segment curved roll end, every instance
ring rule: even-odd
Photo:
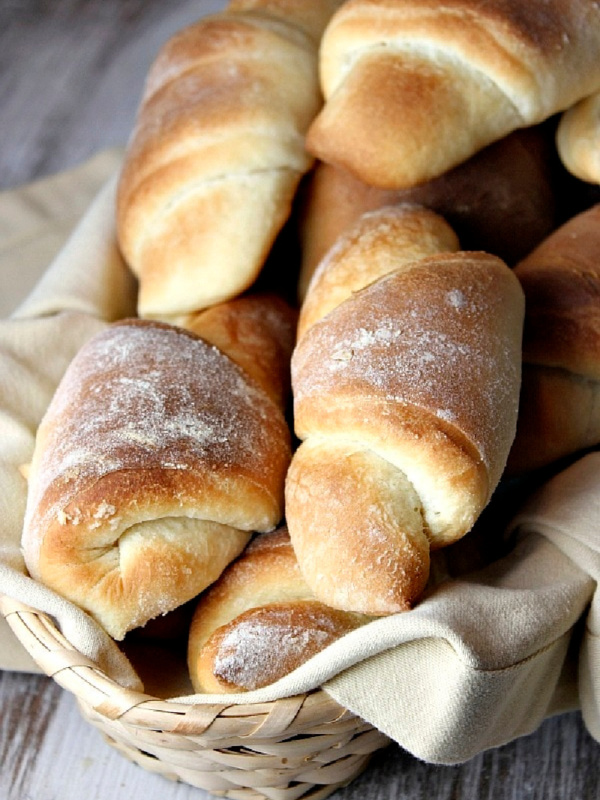
[[[375,48],[358,59],[326,101],[325,105],[310,127],[307,136],[307,147],[310,153],[321,160],[342,167],[367,184],[386,189],[407,189],[437,177],[516,128],[520,122],[507,98],[492,84],[481,82],[478,75],[459,63],[432,62],[426,55],[385,48]]]
[[[298,326],[298,340],[316,323],[362,288],[384,276],[402,269],[409,269],[416,261],[434,254],[458,251],[460,245],[456,234],[442,216],[422,206],[410,203],[398,203],[367,211],[358,217],[348,229],[342,232],[316,267],[309,284],[300,311]]]
[[[596,93],[580,101],[563,113],[556,132],[556,145],[561,160],[566,169],[577,178],[583,181],[594,184],[600,184],[600,93]]]
[[[344,444],[301,445],[293,458],[286,485],[286,498],[289,532],[303,576],[319,600],[338,609],[376,616],[408,610],[423,592],[429,576],[429,543],[419,499],[411,484],[401,471],[375,454],[348,442]]]
[[[276,237],[289,214],[299,176],[298,172],[286,169],[273,169],[245,176],[234,175],[193,187],[182,194],[177,202],[164,199],[165,207],[153,220],[152,225],[145,224],[143,203],[138,209],[134,205],[121,225],[121,242],[130,266],[139,279],[138,312],[140,316],[169,322],[173,316],[193,312],[231,299],[250,287],[257,278]]]
[[[359,617],[329,607],[315,600],[299,600],[292,602],[277,602],[246,610],[230,622],[215,630],[202,649],[190,649],[190,673],[196,692],[221,693],[232,693],[257,689],[275,682],[291,672],[328,645],[361,624]]]
[[[337,639],[368,621],[367,617],[334,609],[316,600],[303,579],[286,528],[282,527],[275,531],[257,536],[225,571],[219,580],[200,597],[192,618],[188,646],[188,664],[191,682],[198,693],[228,693],[256,689],[280,679]]]

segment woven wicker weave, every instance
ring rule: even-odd
[[[240,800],[297,800],[320,800],[348,783],[364,770],[372,753],[388,744],[385,736],[343,708],[321,690],[268,703],[242,705],[190,705],[170,702],[120,687],[65,639],[48,616],[6,597],[0,597],[0,609],[17,637],[42,670],[76,697],[83,717],[102,732],[107,741],[128,758],[151,772],[201,788],[215,795]]]

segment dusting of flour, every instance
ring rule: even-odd
[[[272,405],[235,365],[216,348],[175,328],[150,325],[123,324],[111,326],[88,342],[72,362],[55,395],[42,424],[42,430],[47,438],[36,472],[32,507],[52,483],[59,478],[73,487],[73,492],[115,470],[163,468],[178,470],[197,468],[198,461],[226,466],[249,465],[253,468],[264,458],[266,444],[262,435],[264,419],[273,413]],[[96,512],[105,517],[111,510],[107,505]]]
[[[297,348],[291,365],[295,402],[299,408],[306,399],[323,398],[326,406],[345,394],[356,397],[384,399],[386,403],[410,405],[426,409],[443,421],[458,425],[479,448],[484,459],[491,446],[506,428],[506,419],[516,416],[520,378],[520,332],[508,333],[505,320],[507,298],[505,286],[484,270],[473,267],[471,278],[438,265],[438,270],[420,274],[417,267],[406,274],[391,275],[362,290],[309,330]]]

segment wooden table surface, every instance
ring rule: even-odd
[[[10,0],[0,0],[0,189],[6,189],[75,165],[104,148],[124,144],[131,128],[144,78],[158,47],[171,33],[223,4],[215,0]],[[0,799],[5,800],[102,800],[108,797],[128,797],[152,800],[199,800],[210,797],[206,792],[156,776],[130,763],[103,741],[100,734],[81,719],[73,697],[47,677],[0,671]],[[600,797],[600,747],[585,731],[578,712],[547,720],[534,734],[485,753],[460,766],[438,767],[421,763],[394,745],[376,757],[366,774],[333,796],[337,800],[482,800],[524,800],[528,798],[582,800]]]

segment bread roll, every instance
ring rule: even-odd
[[[320,319],[366,285],[387,274],[427,256],[443,252],[453,252],[459,250],[459,242],[452,228],[437,214],[417,205],[402,204],[377,209],[360,216],[353,225],[349,225],[345,235],[338,236],[332,248],[327,252],[315,271],[300,310],[297,333],[298,339]]]
[[[180,325],[194,333],[223,352],[252,378],[280,409],[285,409],[290,395],[290,374],[289,363],[296,335],[297,312],[280,297],[272,293],[257,293],[239,297],[235,299],[181,318]]]
[[[218,348],[187,330],[148,320],[126,320],[109,326],[81,349],[66,372],[38,430],[29,479],[29,490],[22,545],[29,574],[87,611],[118,641],[136,627],[191,600],[218,577],[226,565],[243,550],[253,531],[273,530],[283,515],[283,483],[291,455],[290,434],[281,405],[256,380]],[[274,336],[294,326],[275,305],[271,312]],[[279,375],[288,368],[288,360],[278,366]]]
[[[502,474],[515,432],[519,396],[524,298],[517,278],[499,258],[480,252],[453,252],[430,255],[406,264],[358,290],[305,330],[298,341],[292,359],[295,432],[302,442],[294,454],[286,482],[286,521],[303,576],[318,599],[336,608],[375,616],[408,610],[421,594],[428,580],[430,550],[452,543],[467,533],[488,502]],[[388,251],[394,251],[395,231],[385,218],[399,214],[393,207],[372,216],[374,252],[363,246],[364,260],[375,259],[389,231]],[[354,233],[352,228],[343,235],[348,247],[338,245],[341,258],[348,258]],[[335,258],[325,258],[326,268],[336,269]]]
[[[313,162],[304,147],[304,132],[322,104],[317,72],[317,49],[322,29],[337,2],[306,3],[300,0],[232,1],[225,11],[204,18],[176,34],[163,46],[148,75],[135,126],[127,150],[118,188],[117,215],[118,237],[124,256],[139,280],[138,315],[172,322],[172,317],[190,312],[233,298],[253,284],[276,237],[288,217],[299,180]]]
[[[570,173],[579,179],[594,184],[600,184],[600,91],[575,104],[563,114],[558,125],[556,139],[558,153],[564,165]]]
[[[322,38],[320,72],[325,104],[308,131],[307,148],[320,159],[344,167],[366,183],[385,188],[407,188],[437,177],[494,141],[519,128],[535,125],[600,89],[600,6],[587,0],[491,0],[487,3],[469,0],[348,0],[333,16]]]
[[[366,185],[344,169],[322,162],[317,164],[303,188],[300,223],[302,258],[299,285],[299,298],[303,300],[313,271],[340,234],[364,213],[390,204],[411,203],[427,207],[444,217],[454,230],[464,250],[483,250],[498,256],[513,266],[546,237],[557,224],[554,142],[550,132],[539,127],[518,131],[487,147],[454,169],[420,186],[404,190],[388,190]]]
[[[336,639],[367,621],[366,617],[329,608],[315,599],[300,573],[287,530],[283,527],[272,533],[261,534],[252,541],[241,556],[227,568],[221,577],[200,599],[194,613],[189,635],[188,662],[191,679],[196,693],[229,693],[256,689],[271,683],[286,675]]]
[[[523,473],[552,464],[559,459],[600,443],[600,261],[600,205],[596,205],[569,220],[554,232],[514,269],[523,287],[526,299],[526,311],[523,346],[523,381],[517,433],[508,461],[508,471],[513,474]]]

